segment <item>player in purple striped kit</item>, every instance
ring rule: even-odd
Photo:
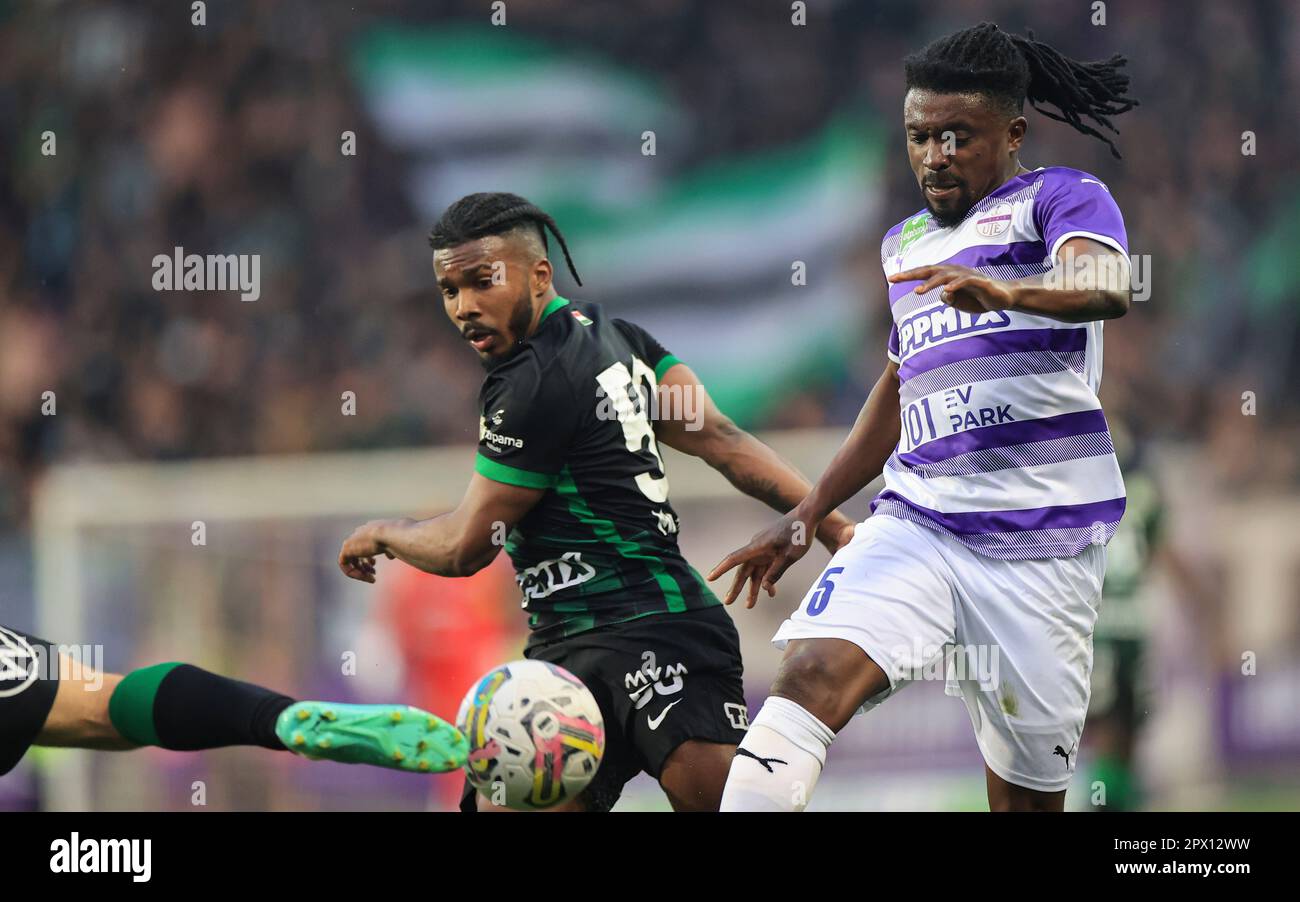
[[[984,760],[990,807],[996,810],[1062,810],[1088,705],[1094,628],[1105,569],[1105,548],[1125,509],[1123,482],[1097,394],[1101,377],[1102,321],[1124,315],[1130,300],[1127,238],[1120,212],[1104,183],[1087,173],[1063,167],[1029,168],[1019,158],[1027,127],[1023,103],[1111,144],[1081,117],[1113,130],[1108,117],[1133,108],[1122,58],[1080,64],[1052,48],[985,23],[941,39],[905,60],[907,149],[926,207],[885,233],[881,250],[893,320],[885,368],[845,443],[804,503],[719,564],[710,579],[738,566],[728,603],[748,584],[749,606],[801,555],[822,517],[883,473],[885,486],[872,503],[872,515],[837,554],[772,641],[786,651],[771,692],[732,761],[722,810],[801,810],[809,801],[832,738],[858,710],[868,710],[938,665],[950,693],[964,698]],[[978,656],[994,665],[972,674],[962,665]]]

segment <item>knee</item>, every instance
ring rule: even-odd
[[[836,732],[843,728],[866,699],[888,688],[888,681],[883,672],[856,646],[840,640],[822,640],[810,643],[792,643],[772,687],[772,694],[786,698],[798,704]],[[838,643],[835,647],[827,643]]]
[[[802,649],[784,658],[772,687],[773,693],[792,700],[814,713],[819,713],[813,708],[823,706],[827,697],[831,695],[835,680],[834,668],[825,656],[812,649]]]

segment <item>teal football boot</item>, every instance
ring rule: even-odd
[[[310,759],[365,764],[422,773],[438,773],[456,770],[466,763],[469,743],[457,728],[443,720],[418,708],[402,705],[366,705],[313,701],[303,701],[289,706],[277,717],[276,734],[287,748]]]

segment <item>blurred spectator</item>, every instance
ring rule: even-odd
[[[349,75],[348,49],[376,21],[488,23],[485,4],[459,0],[440,4],[210,3],[206,26],[191,25],[189,6],[116,2],[13,5],[0,18],[0,477],[0,530],[22,527],[40,467],[77,458],[169,458],[472,441],[473,400],[482,374],[442,322],[419,223],[407,201],[402,157],[373,133]],[[548,42],[605,55],[659,83],[689,116],[691,144],[673,163],[681,167],[790,144],[815,132],[847,104],[866,105],[888,137],[881,231],[919,206],[897,126],[902,97],[902,55],[939,35],[989,17],[1010,30],[1027,27],[1076,57],[1126,53],[1141,108],[1118,119],[1123,162],[1113,161],[1105,147],[1031,111],[1027,165],[1065,164],[1097,173],[1121,201],[1134,254],[1151,254],[1153,297],[1107,334],[1107,369],[1123,386],[1125,414],[1151,436],[1209,441],[1227,480],[1296,481],[1297,405],[1282,389],[1297,382],[1297,271],[1283,238],[1300,202],[1300,166],[1279,110],[1300,108],[1300,14],[1281,0],[1225,4],[1168,0],[1113,5],[1106,26],[1091,25],[1091,5],[1061,0],[1031,4],[972,0],[809,4],[807,26],[794,28],[789,3],[732,6],[693,0],[577,3],[511,0],[509,25]],[[243,305],[227,293],[151,291],[151,259],[180,245],[191,253],[261,253],[263,296]],[[867,365],[827,387],[796,389],[773,425],[848,424],[875,372]],[[1260,418],[1244,424],[1235,409],[1245,391],[1257,392]],[[339,135],[352,129],[365,152],[342,161]],[[344,391],[357,392],[357,417],[337,416]],[[887,316],[880,282],[863,297]],[[1256,133],[1256,155],[1241,153],[1246,130]],[[57,139],[57,155],[40,152],[47,130]],[[41,410],[52,390],[58,416]]]

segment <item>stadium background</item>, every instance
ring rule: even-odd
[[[458,490],[470,472],[481,369],[445,323],[433,292],[424,232],[443,205],[470,190],[515,190],[550,210],[564,229],[586,287],[560,289],[640,322],[697,370],[723,407],[745,426],[771,434],[811,473],[826,463],[881,368],[888,320],[877,250],[881,233],[920,206],[898,130],[902,55],[937,36],[987,18],[1086,58],[1126,53],[1141,107],[1119,119],[1121,163],[1102,144],[1029,111],[1028,166],[1068,164],[1104,179],[1124,210],[1133,254],[1150,254],[1152,296],[1107,330],[1103,402],[1144,445],[1169,502],[1169,536],[1188,572],[1153,570],[1142,591],[1151,634],[1155,704],[1139,750],[1151,808],[1300,806],[1300,415],[1293,387],[1300,382],[1300,156],[1289,111],[1300,108],[1300,10],[1291,2],[1109,2],[1103,27],[1089,2],[809,2],[806,26],[792,26],[790,3],[507,1],[505,26],[490,25],[491,4],[476,2],[208,3],[203,27],[184,3],[3,3],[0,12],[0,622],[27,629],[74,623],[79,633],[49,639],[99,645],[111,670],[178,658],[308,697],[402,698],[448,715],[475,673],[516,652],[522,642],[510,577],[500,568],[463,585],[386,568],[376,589],[345,581],[332,564],[341,537],[370,516],[438,508],[441,489],[418,495],[420,474]],[[237,749],[186,756],[152,749],[126,756],[40,751],[0,782],[0,807],[192,808],[198,780],[211,808],[417,808],[442,806],[448,784]],[[816,802],[817,808],[981,808],[984,782],[962,704],[924,683],[845,731]],[[765,510],[675,458],[669,464],[688,557],[703,571],[767,520]],[[263,291],[253,304],[230,292],[154,292],[149,261],[179,245],[191,253],[260,253]],[[811,553],[775,600],[736,614],[744,638],[751,709],[762,697],[777,658],[765,640],[823,562]],[[191,544],[191,527],[214,496],[225,500],[203,547]],[[664,807],[644,780],[621,807]],[[261,510],[278,492],[304,503],[276,518]],[[356,416],[342,415],[342,393],[355,392]],[[356,156],[339,151],[347,130],[356,132]],[[56,134],[57,155],[41,154],[44,132]],[[1256,154],[1242,154],[1243,131],[1255,132]],[[806,265],[806,284],[792,284],[795,260]]]

